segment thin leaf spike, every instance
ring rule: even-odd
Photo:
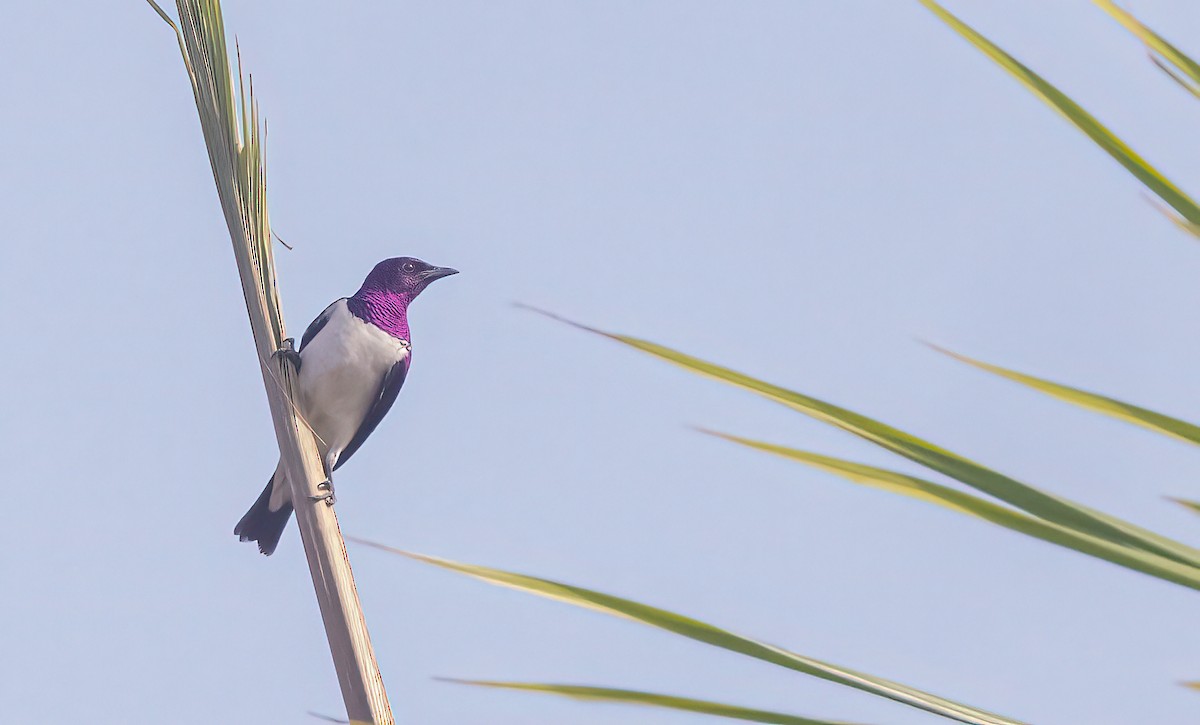
[[[1039,75],[959,19],[933,0],[918,0],[952,29],[1018,80],[1043,101],[1083,132],[1151,191],[1192,224],[1200,224],[1200,208],[1195,201],[1073,100]]]
[[[1200,514],[1200,502],[1194,500],[1170,497],[1167,498],[1169,500],[1187,509],[1193,513]]]
[[[1094,3],[1115,19],[1141,41],[1152,54],[1152,58],[1160,69],[1192,94],[1200,97],[1200,64],[1143,23],[1132,14],[1111,0],[1093,0]]]
[[[767,644],[673,612],[619,597],[546,579],[404,551],[363,539],[346,537],[352,541],[484,581],[662,629],[691,639],[889,699],[961,722],[982,725],[1015,725],[1016,721],[895,682],[818,660]]]
[[[780,725],[854,725],[841,721],[818,720],[810,718],[731,705],[710,701],[632,690],[578,685],[543,683],[445,679],[444,681],[461,684],[493,688],[552,694],[580,700],[648,706],[715,716],[744,721]]]
[[[1112,398],[1046,380],[966,356],[936,345],[929,345],[935,350],[964,363],[1026,386],[1042,393],[1086,409],[1101,413],[1189,443],[1200,445],[1200,426],[1157,412]]]
[[[551,318],[621,343],[697,374],[747,390],[816,419],[854,434],[883,448],[960,481],[969,486],[1043,519],[1093,536],[1158,554],[1200,569],[1200,551],[1131,523],[1022,483],[908,433],[849,410],[640,338],[598,330],[532,307],[522,306]]]
[[[858,484],[888,491],[927,502],[986,521],[1022,534],[1066,548],[1189,588],[1200,590],[1200,570],[1165,557],[1130,546],[1126,546],[1070,529],[946,486],[909,475],[826,456],[722,433],[703,431],[709,434],[753,449],[783,457],[835,475]]]

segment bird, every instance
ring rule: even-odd
[[[434,281],[458,273],[454,268],[433,266],[411,256],[385,259],[374,266],[357,293],[334,301],[305,329],[298,352],[290,338],[276,354],[291,359],[297,370],[298,409],[316,436],[326,479],[318,488],[324,493],[309,498],[331,505],[335,499],[331,475],[361,447],[393,405],[405,381],[411,364],[412,348],[407,312],[409,304]],[[289,482],[281,460],[263,491],[233,530],[241,541],[257,541],[260,553],[269,556],[275,551],[294,509]]]

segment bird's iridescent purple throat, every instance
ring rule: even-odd
[[[406,308],[429,284],[438,279],[458,273],[454,268],[434,266],[413,257],[399,257],[384,260],[378,263],[367,276],[362,286],[346,303],[350,312],[363,321],[373,324],[396,338],[411,342]]]

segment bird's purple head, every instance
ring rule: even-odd
[[[396,337],[406,340],[410,339],[406,313],[408,304],[435,280],[455,274],[457,270],[447,267],[437,267],[412,257],[398,257],[384,260],[378,263],[367,276],[361,288],[348,301],[351,311],[360,318],[378,326]]]
[[[371,290],[403,296],[410,301],[420,294],[433,281],[457,273],[456,269],[434,266],[413,257],[397,257],[381,261],[371,271],[364,282],[362,290]]]

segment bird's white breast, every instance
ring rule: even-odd
[[[303,412],[319,439],[322,457],[330,451],[341,452],[354,436],[370,407],[378,397],[384,377],[395,364],[409,354],[408,344],[392,336],[376,326],[359,319],[350,312],[344,299],[335,303],[329,321],[302,350],[299,383]]]

